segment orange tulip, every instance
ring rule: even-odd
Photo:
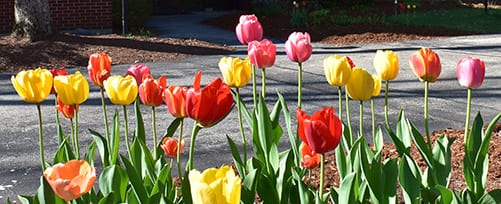
[[[321,156],[320,158],[321,155],[317,153],[314,153],[309,146],[304,143],[302,143],[300,147],[301,151],[301,156],[302,154],[301,161],[301,166],[308,168],[313,168],[319,165],[320,164]]]
[[[111,57],[105,53],[95,53],[90,56],[88,64],[88,69],[89,77],[92,83],[100,87],[103,87],[103,82],[110,76],[111,72]]]
[[[56,108],[59,112],[63,114],[64,117],[71,119],[74,117],[74,112],[76,107],[77,112],[78,110],[78,104],[74,105],[67,105],[62,102],[59,96],[57,96],[57,104]]]
[[[421,48],[420,50],[411,55],[409,62],[410,66],[415,74],[422,82],[426,81],[431,82],[435,82],[440,74],[441,72],[441,63],[438,54],[433,51],[429,48]]]
[[[154,107],[159,106],[161,105],[163,101],[162,96],[164,88],[165,90],[166,84],[166,78],[165,76],[161,76],[158,80],[155,80],[151,75],[147,74],[143,76],[142,82],[139,87],[139,96],[142,103],[148,106],[152,106]]]
[[[92,188],[96,179],[96,175],[94,167],[92,166],[84,160],[71,160],[64,164],[60,163],[46,169],[43,174],[45,178],[53,190],[56,194],[67,202],[71,200],[74,200],[89,192]]]
[[[188,90],[188,88],[186,87],[174,86],[170,86],[164,90],[163,95],[163,100],[166,104],[170,113],[175,117],[178,118],[182,118],[186,117],[186,94]]]
[[[178,142],[178,140],[171,137],[165,137],[162,141],[161,145],[160,145],[164,152],[166,156],[173,158],[176,158],[177,156]],[[184,138],[182,141],[181,139],[180,150],[179,152],[183,152],[185,143],[185,142]]]

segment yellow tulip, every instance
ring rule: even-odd
[[[104,86],[107,94],[111,102],[116,105],[128,105],[132,103],[136,98],[138,94],[138,86],[134,77],[130,75],[125,77],[118,75],[110,76],[110,77],[104,81]]]
[[[18,94],[25,102],[32,103],[40,103],[46,99],[49,95],[51,91],[53,82],[53,78],[51,73],[46,69],[39,68],[34,70],[28,70],[19,72],[16,76],[11,76],[11,81],[15,89]]]
[[[63,104],[68,105],[72,105],[81,104],[87,100],[89,96],[89,84],[85,77],[78,71],[74,74],[57,76],[54,79],[54,86],[57,94]]]
[[[251,78],[251,69],[249,57],[243,60],[239,58],[227,57],[222,57],[219,62],[219,67],[224,79],[225,83],[232,87],[239,88],[245,86]]]
[[[348,83],[352,71],[351,66],[347,57],[345,56],[342,57],[338,55],[333,55],[324,59],[324,69],[326,78],[328,82],[331,86],[336,86],[340,87],[345,85]]]
[[[381,91],[381,87],[382,81],[380,75],[376,74],[373,74],[372,77],[374,81],[374,89],[372,95],[374,97],[379,96]]]
[[[349,81],[346,85],[346,90],[350,98],[354,100],[358,100],[362,101],[369,100],[372,96],[374,88],[374,81],[372,77],[369,73],[368,71],[363,68],[359,67],[355,67],[352,71],[351,76]]]
[[[386,51],[378,50],[375,56],[373,61],[373,65],[376,70],[376,72],[380,75],[382,80],[386,81],[387,80],[393,80],[397,77],[399,70],[399,66],[398,57],[396,53],[390,50],[384,50]]]
[[[240,203],[241,189],[241,180],[234,172],[230,166],[222,166],[220,169],[212,168],[206,170],[202,173],[196,170],[191,170],[189,174],[189,178],[191,190],[191,194],[194,204],[236,204]]]

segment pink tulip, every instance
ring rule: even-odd
[[[412,54],[409,61],[410,66],[415,74],[421,81],[434,82],[436,81],[441,72],[441,63],[438,54],[433,51],[429,48],[421,48],[420,50]]]
[[[248,48],[248,55],[252,64],[258,68],[262,69],[263,68],[271,67],[275,63],[276,55],[276,45],[273,44],[270,40],[264,39],[261,41],[253,41],[249,43]]]
[[[236,27],[236,34],[238,39],[242,44],[246,45],[253,41],[258,41],[262,40],[263,34],[263,30],[262,26],[255,15],[251,14],[253,15],[244,15],[240,16],[239,23]]]
[[[143,76],[151,74],[150,73],[150,68],[145,64],[138,64],[134,65],[131,65],[128,69],[125,75],[126,76],[130,75],[134,77],[136,81],[138,86],[141,85],[143,78]]]
[[[307,61],[310,57],[312,53],[312,48],[311,41],[309,33],[305,32],[304,34],[300,32],[295,32],[291,34],[290,35],[288,39],[285,43],[285,50],[290,60],[296,62],[302,62]]]
[[[468,88],[476,88],[480,87],[483,82],[485,74],[485,66],[484,62],[477,58],[469,57],[469,56],[459,60],[459,61],[456,68],[456,72],[458,81],[461,86]]]

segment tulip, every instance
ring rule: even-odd
[[[374,88],[372,93],[372,97],[374,97],[379,96],[381,91],[382,79],[379,74],[374,74],[373,73],[372,78],[374,82]]]
[[[201,173],[199,171],[195,170],[190,171],[188,176],[189,180],[192,199],[194,204],[236,204],[240,203],[241,189],[242,183],[240,177],[236,176],[234,172],[231,167],[225,165],[218,169],[216,168],[212,168],[208,169]]]
[[[45,178],[53,190],[56,194],[67,202],[74,200],[89,192],[92,188],[96,179],[96,175],[94,167],[92,166],[84,160],[69,160],[66,164],[58,163],[53,166],[46,169],[43,174]]]
[[[348,94],[353,100],[357,100],[362,101],[369,100],[372,96],[374,88],[374,81],[371,75],[364,69],[360,67],[355,67],[352,71],[350,79],[346,86],[346,89]]]
[[[88,82],[82,74],[78,71],[73,74],[62,76],[56,76],[54,79],[54,86],[57,93],[61,100],[64,104],[69,105],[81,104],[87,100],[89,96],[89,86]]]
[[[32,103],[40,103],[46,99],[50,94],[53,84],[53,78],[50,72],[46,69],[39,68],[34,70],[20,71],[15,77],[13,76],[11,77],[11,81],[15,89],[18,94],[25,102]]]
[[[161,147],[163,151],[164,151],[165,155],[172,158],[176,158],[178,154],[178,152],[181,152],[184,150],[185,140],[181,140],[180,144],[178,144],[178,140],[175,139],[171,137],[166,137],[162,140]],[[178,145],[180,145],[180,150],[178,151]]]
[[[375,68],[377,73],[381,76],[381,80],[394,80],[397,76],[399,71],[399,67],[398,58],[397,54],[390,50],[384,50],[386,51],[378,50],[374,58],[373,63],[374,68]]]
[[[349,58],[345,56],[342,57],[338,55],[333,55],[324,59],[324,69],[326,78],[328,82],[331,86],[336,86],[341,87],[346,85],[350,79],[352,69]]]
[[[313,168],[319,165],[320,163],[320,154],[313,153],[310,147],[309,147],[304,143],[302,143],[300,147],[302,156],[301,162],[301,166],[307,168]]]
[[[56,98],[57,102],[56,108],[59,112],[63,114],[63,116],[69,119],[75,118],[74,117],[75,108],[77,112],[78,110],[78,105],[67,105],[62,102],[59,96],[58,95],[57,100]]]
[[[138,92],[138,87],[134,77],[130,76],[130,75],[125,77],[117,75],[113,75],[115,76],[111,76],[103,83],[107,94],[111,102],[116,105],[130,105],[136,99]]]
[[[63,68],[57,69],[57,68],[49,70],[51,73],[53,78],[55,78],[57,76],[61,76],[68,75],[68,73],[66,71],[65,67],[61,67]],[[51,92],[51,94],[55,94],[55,92],[56,94],[55,89],[53,85]]]
[[[143,76],[142,83],[141,83],[138,88],[139,96],[142,103],[148,106],[154,107],[159,106],[163,103],[163,99],[162,97],[164,90],[166,87],[166,77],[164,76],[159,77],[156,81],[151,75],[147,74]]]
[[[460,85],[469,89],[472,89],[480,87],[483,82],[485,75],[485,63],[481,60],[477,58],[470,57],[466,57],[458,61],[456,68],[456,72],[458,81]]]
[[[125,75],[126,76],[130,75],[134,77],[136,81],[137,85],[141,85],[143,80],[143,77],[146,75],[150,75],[150,68],[145,64],[138,64],[134,65],[131,65],[128,69]]]
[[[262,26],[255,15],[241,15],[239,21],[238,25],[236,27],[236,34],[238,39],[242,44],[246,45],[253,41],[258,41],[262,40],[263,34],[263,30]]]
[[[420,50],[412,54],[409,61],[410,66],[417,77],[423,82],[435,82],[439,76],[441,72],[441,65],[439,56],[435,52],[428,48],[421,48]]]
[[[293,33],[289,35],[288,39],[285,43],[285,50],[288,57],[291,61],[300,63],[308,60],[310,57],[312,53],[312,47],[309,33],[293,32]]]
[[[243,60],[239,58],[227,57],[222,57],[219,62],[219,68],[223,76],[224,82],[229,85],[227,86],[239,88],[243,87],[247,84],[251,77],[251,70],[249,57]]]
[[[248,55],[250,59],[251,64],[252,64],[258,68],[262,69],[270,67],[275,63],[276,55],[276,45],[274,45],[271,41],[267,39],[263,39],[262,41],[253,41],[249,43],[248,48]]]
[[[103,82],[110,76],[111,72],[111,57],[105,53],[95,53],[90,56],[88,64],[88,69],[89,77],[92,83],[97,86],[102,87],[103,87]]]
[[[163,100],[166,104],[170,113],[175,117],[178,118],[182,118],[186,117],[186,94],[189,88],[177,86],[170,86],[164,90],[163,96]]]

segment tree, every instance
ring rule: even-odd
[[[15,0],[14,11],[15,9],[15,23],[12,34],[14,37],[27,39],[31,41],[35,41],[46,37],[52,35],[51,19],[50,14],[50,10],[48,0]]]

